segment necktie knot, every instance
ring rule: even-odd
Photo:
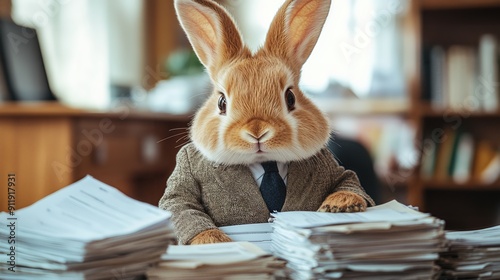
[[[269,162],[264,162],[260,164],[263,166],[264,170],[266,173],[277,172],[279,173],[278,166],[276,161],[267,161]]]
[[[277,164],[275,161],[270,161],[266,162],[263,162],[262,165],[265,171],[260,188],[261,193],[264,200],[270,212],[277,211],[281,211],[286,197],[286,186],[282,177],[280,176]]]

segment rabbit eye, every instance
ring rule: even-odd
[[[219,98],[218,101],[218,106],[221,115],[225,115],[226,113],[226,107],[227,103],[224,94],[221,93]]]
[[[287,106],[289,111],[291,111],[295,109],[295,96],[291,89],[292,88],[288,88],[285,93],[285,98]]]

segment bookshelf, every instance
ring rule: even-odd
[[[412,35],[415,39],[415,63],[416,67],[410,88],[411,99],[410,118],[417,129],[416,147],[420,153],[419,162],[409,181],[408,202],[446,221],[448,229],[472,229],[495,225],[500,222],[500,154],[500,110],[498,81],[500,29],[500,1],[486,0],[477,1],[467,0],[456,1],[446,0],[412,1],[410,20],[413,28]],[[488,83],[484,82],[485,73],[493,73]],[[485,87],[493,83],[493,87]]]
[[[318,97],[311,97],[311,99],[315,105],[319,108],[328,116],[332,118],[339,116],[394,116],[407,117],[409,108],[408,100],[401,98],[400,99],[394,98],[373,98],[369,99],[367,98],[361,99],[355,98],[349,99],[345,99]]]

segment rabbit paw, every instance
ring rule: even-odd
[[[330,212],[334,213],[341,212],[362,212],[366,210],[367,204],[364,198],[359,195],[352,192],[346,191],[339,191],[329,195],[324,201],[318,210],[318,212]]]
[[[191,240],[189,243],[191,245],[202,244],[219,243],[226,242],[230,242],[232,241],[230,237],[222,231],[218,229],[210,229],[202,232],[197,235],[193,238]]]

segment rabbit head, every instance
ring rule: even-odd
[[[211,0],[176,0],[175,5],[178,17],[196,53],[208,72],[214,88],[211,95],[195,115],[190,131],[191,140],[200,152],[211,161],[223,164],[248,164],[273,160],[285,162],[305,159],[314,155],[325,146],[329,138],[330,132],[328,121],[319,109],[309,100],[299,88],[300,70],[316,44],[330,7],[330,0],[287,0],[278,11],[270,27],[263,47],[253,53],[244,45],[241,35],[229,13],[219,4]]]

